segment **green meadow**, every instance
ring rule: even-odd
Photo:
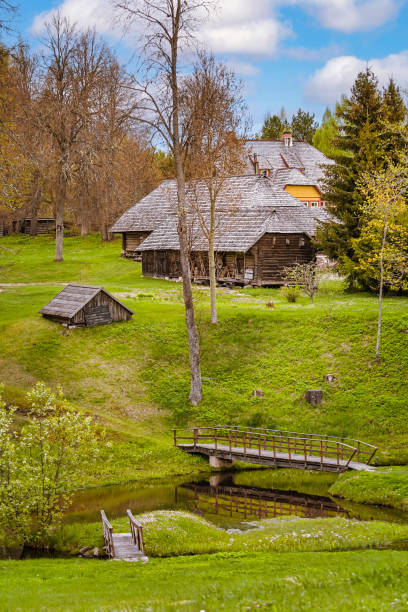
[[[295,305],[287,303],[276,289],[218,289],[219,325],[210,325],[208,287],[195,287],[194,294],[201,349],[204,400],[197,408],[188,403],[189,369],[181,284],[141,277],[141,264],[120,258],[120,240],[102,244],[98,236],[65,239],[65,262],[53,263],[53,238],[18,236],[0,240],[0,370],[6,401],[18,406],[16,427],[26,419],[26,393],[39,379],[54,389],[60,386],[75,408],[93,416],[97,427],[107,432],[98,457],[72,489],[135,481],[153,483],[170,477],[210,472],[206,460],[184,454],[173,447],[172,428],[193,425],[225,424],[277,428],[357,438],[378,445],[376,473],[321,474],[288,470],[265,470],[256,475],[259,486],[324,495],[338,495],[354,502],[385,504],[403,510],[408,508],[408,461],[406,403],[408,392],[408,298],[394,295],[385,297],[381,366],[375,364],[376,296],[364,293],[347,293],[340,280],[324,280],[313,306],[302,296]],[[0,610],[141,610],[231,611],[252,610],[405,610],[408,605],[408,553],[403,550],[369,550],[406,547],[408,526],[379,521],[357,522],[342,518],[269,520],[257,523],[251,531],[230,534],[194,515],[169,511],[142,514],[149,564],[63,558],[0,562]],[[40,316],[37,312],[68,282],[103,285],[134,311],[132,321],[99,327],[69,330]],[[74,555],[82,545],[103,546],[100,523],[68,522],[50,534],[48,544],[57,554]],[[302,399],[307,388],[323,388],[325,398],[319,407],[310,406]],[[237,472],[236,483],[251,486],[251,472]],[[115,530],[128,530],[124,519],[112,520]],[[327,372],[336,375],[332,386],[322,380]],[[253,388],[265,392],[262,399],[252,397]]]

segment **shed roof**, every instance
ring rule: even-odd
[[[107,295],[118,303],[129,312],[134,315],[133,311],[126,306],[102,287],[98,286],[90,286],[73,284],[69,284],[43,308],[38,312],[44,315],[50,315],[65,318],[72,318],[98,294],[102,291]]]

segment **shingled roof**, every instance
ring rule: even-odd
[[[318,221],[327,220],[327,211],[322,208],[311,208],[302,205],[294,207],[282,207],[258,209],[251,208],[227,211],[217,220],[215,235],[215,251],[223,251],[246,252],[266,233],[303,234],[314,235]],[[179,243],[176,217],[168,219],[148,236],[137,249],[141,251],[160,250],[179,250]],[[208,251],[208,241],[203,231],[201,223],[194,216],[190,214],[188,227],[190,236],[190,245],[191,251]]]
[[[253,175],[233,176],[228,178],[225,182],[217,200],[217,209],[222,210],[229,210],[233,208],[258,208],[268,206],[305,206],[272,180],[261,176]],[[177,180],[167,180],[123,214],[111,228],[111,232],[134,232],[153,231],[162,224],[164,220],[177,215]],[[197,181],[186,188],[187,203],[193,208],[205,209],[209,207],[208,190],[204,181]]]
[[[278,170],[283,169],[295,169],[302,170],[303,174],[311,181],[307,184],[318,184],[322,179],[324,175],[324,170],[321,166],[333,164],[333,160],[329,159],[320,151],[308,143],[301,141],[293,141],[292,146],[286,146],[282,140],[277,141],[273,140],[247,140],[246,145],[249,158],[248,173],[254,173],[254,156],[256,154],[260,169]]]
[[[303,174],[297,170],[286,168],[275,172],[271,178],[255,174],[229,177],[224,183],[217,200],[217,223],[215,241],[215,249],[219,251],[233,251],[244,252],[251,248],[265,233],[303,233],[314,235],[318,220],[327,220],[327,214],[324,208],[310,208],[284,190],[285,184],[310,184],[310,182],[303,183]],[[112,228],[113,232],[150,231],[150,235],[137,247],[137,251],[164,250],[179,250],[179,242],[177,228],[177,184],[175,180],[167,180],[124,214]],[[186,187],[186,199],[189,206],[188,219],[188,227],[190,235],[190,246],[192,251],[204,251],[208,249],[208,242],[196,211],[199,210],[207,228],[210,205],[208,189],[204,181],[196,181]]]
[[[118,303],[129,312],[133,315],[133,311],[118,300],[102,287],[98,286],[91,286],[72,284],[68,284],[64,289],[39,311],[40,314],[71,319],[99,293],[102,291]]]

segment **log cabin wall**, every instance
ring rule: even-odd
[[[181,275],[181,270],[179,252],[175,250],[164,250],[160,251],[142,251],[142,272],[143,276],[159,277],[164,278],[179,278]]]
[[[122,256],[129,258],[135,258],[135,251],[140,244],[147,238],[150,232],[123,232],[122,235]]]
[[[86,323],[85,317],[86,309],[91,309],[95,307],[105,305],[109,307],[109,309],[112,321],[125,321],[130,320],[131,314],[124,307],[102,291],[100,291],[90,302],[76,314],[71,321],[71,324],[76,325],[85,325]]]
[[[281,285],[283,281],[283,269],[292,265],[310,262],[315,260],[315,252],[308,237],[304,234],[265,234],[247,253],[233,252],[216,252],[216,269],[217,281],[221,283],[258,286],[265,285]],[[142,272],[144,276],[148,276],[164,278],[179,278],[181,274],[179,252],[174,250],[164,250],[160,251],[142,251]],[[193,281],[209,280],[208,261],[208,252],[192,252],[190,256],[191,274]]]
[[[283,269],[292,265],[307,263],[315,260],[315,252],[311,244],[311,240],[304,234],[265,234],[249,252],[254,255],[255,265],[254,284],[262,285],[275,284],[282,284],[283,276]]]

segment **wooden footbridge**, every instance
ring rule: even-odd
[[[200,427],[202,428],[174,429],[174,445],[186,452],[209,456],[212,467],[229,467],[236,461],[240,461],[268,466],[339,472],[343,472],[350,469],[369,471],[375,470],[370,464],[377,450],[376,446],[352,439],[258,428],[226,427]]]
[[[145,553],[143,534],[143,526],[133,516],[130,510],[127,510],[130,526],[130,533],[115,533],[111,524],[108,520],[104,511],[105,510],[101,510],[101,516],[105,546],[104,547],[107,554],[110,558],[115,560],[136,561],[140,560],[147,561]]]

